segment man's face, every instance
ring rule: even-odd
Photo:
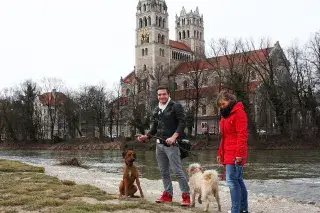
[[[161,89],[157,91],[158,99],[158,101],[162,104],[166,104],[167,100],[168,102],[169,95],[166,89]]]

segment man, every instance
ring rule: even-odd
[[[171,100],[169,89],[166,87],[158,87],[157,94],[159,103],[153,114],[151,128],[148,134],[139,136],[137,140],[143,141],[149,138],[150,136],[155,135],[165,140],[163,141],[157,139],[156,152],[156,156],[164,187],[164,190],[161,197],[156,200],[157,203],[168,202],[172,202],[173,189],[170,174],[170,165],[178,178],[180,190],[182,191],[182,199],[181,206],[189,206],[190,204],[189,186],[181,164],[180,153],[179,147],[174,145],[177,139],[181,139],[184,135],[185,123],[185,114],[182,105]]]

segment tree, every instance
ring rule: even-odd
[[[237,97],[244,105],[246,111],[248,115],[248,121],[249,131],[251,135],[256,139],[257,135],[256,127],[254,119],[254,111],[253,106],[249,103],[252,103],[253,95],[254,91],[252,91],[252,81],[255,80],[253,75],[254,75],[249,64],[249,60],[250,56],[255,50],[251,51],[245,48],[242,40],[236,40],[232,43],[225,39],[221,39],[217,41],[217,42],[213,40],[211,46],[211,50],[213,57],[207,60],[210,65],[211,65],[215,75],[215,81],[218,91],[222,89],[226,89],[233,92]]]

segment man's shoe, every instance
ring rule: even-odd
[[[172,202],[172,195],[165,191],[163,191],[162,196],[157,199],[156,202],[159,203],[168,202]]]
[[[182,192],[182,197],[181,206],[190,206],[190,195],[188,193],[184,192],[183,194]]]

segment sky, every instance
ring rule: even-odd
[[[111,88],[116,83],[132,71],[135,63],[135,43],[136,9],[138,0],[0,0],[0,90],[6,88],[15,86],[28,79],[39,82],[44,78],[54,77],[63,80],[65,87],[76,89],[82,85],[104,84]],[[294,40],[304,44],[312,34],[320,30],[320,0],[166,0],[169,16],[170,39],[175,39],[174,23],[176,14],[180,14],[183,5],[187,12],[195,10],[198,5],[200,13],[204,15],[204,36],[207,46],[212,39],[226,38],[232,40],[236,38],[250,38],[257,40],[263,37],[269,37],[273,42],[278,41],[283,48],[290,46]]]

